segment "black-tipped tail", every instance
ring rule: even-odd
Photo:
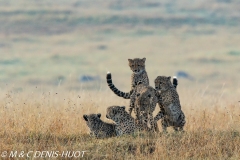
[[[108,72],[106,76],[106,79],[109,87],[117,96],[122,97],[126,99],[130,99],[130,95],[132,94],[132,91],[131,91],[128,93],[123,92],[117,89],[112,82],[112,77],[110,72]]]

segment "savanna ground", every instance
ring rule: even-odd
[[[1,99],[0,104],[0,151],[56,151],[88,151],[82,159],[240,159],[240,107],[239,103],[240,87],[239,79],[240,43],[240,3],[236,0],[196,0],[190,2],[186,0],[164,0],[160,2],[153,0],[130,1],[110,0],[101,1],[66,0],[52,1],[48,0],[38,1],[11,0],[7,1],[0,0],[0,95]],[[187,122],[184,134],[176,134],[169,127],[169,134],[138,134],[115,138],[100,140],[89,137],[87,127],[82,117],[83,114],[94,113],[101,113],[103,121],[108,121],[105,117],[106,107],[113,105],[124,105],[128,107],[129,101],[115,96],[107,87],[105,80],[106,71],[112,71],[113,80],[117,87],[124,91],[128,91],[130,87],[130,70],[126,59],[135,57],[147,57],[146,66],[151,86],[158,75],[174,76],[177,71],[183,71],[195,78],[191,80],[180,78],[178,89],[183,110],[186,115]],[[98,76],[97,80],[92,82],[84,82],[79,80],[82,75]]]

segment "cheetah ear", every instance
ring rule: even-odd
[[[122,109],[125,110],[125,106],[121,106]]]
[[[158,80],[159,76],[157,76],[154,81],[155,84],[157,80]]]
[[[100,118],[101,116],[100,112],[99,114],[98,112],[97,117]]]
[[[142,60],[144,63],[146,60],[145,56]]]
[[[83,118],[86,120],[84,121],[88,121],[87,115],[83,115]]]
[[[130,64],[133,60],[132,59],[128,59],[128,60]]]
[[[168,80],[171,80],[171,76],[170,76],[166,78],[170,79]]]

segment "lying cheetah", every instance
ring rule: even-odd
[[[113,120],[115,122],[116,126],[115,128],[117,136],[120,136],[126,134],[130,134],[134,132],[140,131],[141,129],[141,128],[137,123],[134,118],[129,115],[127,111],[125,111],[125,106],[111,106],[107,108],[107,112],[106,117],[109,119]]]
[[[104,122],[100,119],[101,115],[100,113],[98,114],[93,114],[87,115],[83,115],[83,117],[86,122],[88,127],[89,127],[90,131],[90,135],[95,137],[98,138],[105,138],[109,137],[116,136],[115,129],[115,125],[113,124],[111,124]]]
[[[179,98],[178,94],[176,90],[172,84],[170,80],[171,80],[171,77],[159,76],[155,79],[155,87],[159,94],[159,105],[161,105],[162,109],[157,115],[154,119],[156,121],[162,118],[163,118],[162,123],[162,127],[164,132],[166,132],[168,126],[173,126],[174,130],[177,131],[182,131],[184,126],[186,122],[184,113],[182,112]]]

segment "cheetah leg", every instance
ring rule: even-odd
[[[179,131],[182,132],[184,132],[183,128],[186,122],[185,120],[185,116],[182,112],[181,117],[182,120],[181,123],[179,127]]]
[[[160,111],[154,118],[154,121],[157,121],[163,118],[164,116],[164,112]]]
[[[136,119],[139,119],[140,121],[140,113],[138,112],[140,112],[139,109],[140,108],[135,108],[135,111]]]
[[[151,132],[159,132],[159,127],[158,129],[157,121],[154,121],[154,120],[153,116],[151,116],[148,118],[150,123],[150,128]],[[149,127],[149,126],[148,125],[148,127]]]
[[[159,132],[159,130],[157,122],[154,121],[153,124],[154,122],[154,128],[155,132]]]
[[[133,108],[134,110],[134,104],[131,99],[129,111],[130,116],[132,113]]]
[[[162,121],[162,127],[163,133],[167,133],[167,129],[168,125],[167,121],[164,119]]]
[[[131,116],[132,111],[135,107],[135,103],[133,102],[135,102],[135,98],[136,94],[137,93],[133,92],[130,97],[130,104],[129,113]]]

